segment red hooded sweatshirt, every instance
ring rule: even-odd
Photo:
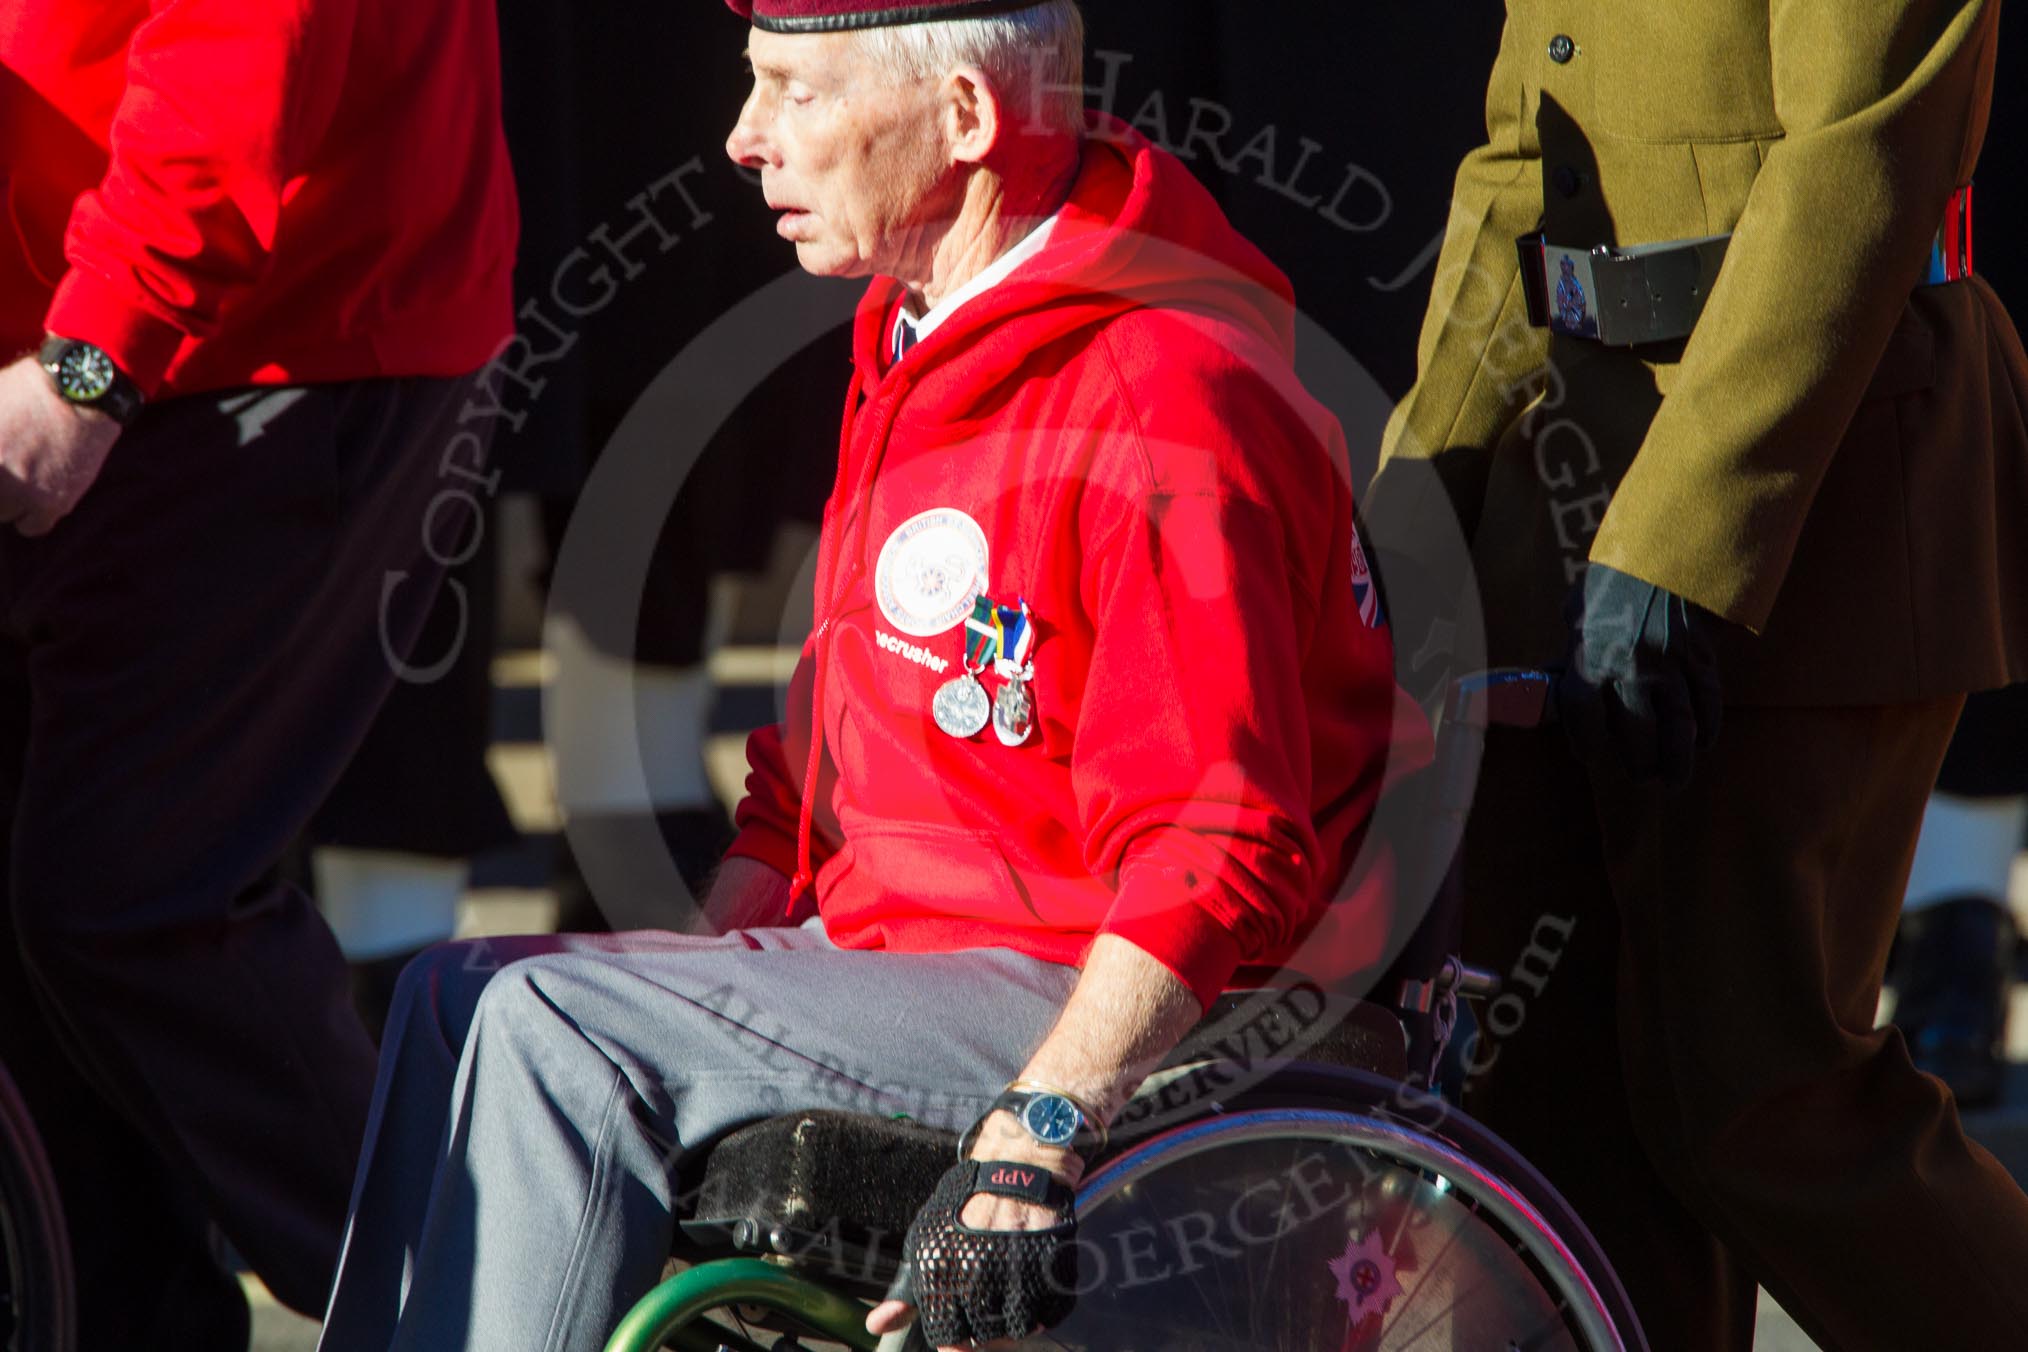
[[[826,509],[818,567],[817,626],[789,691],[789,724],[754,733],[735,853],[797,875],[813,710],[823,729],[807,848],[819,909],[832,940],[844,947],[924,952],[997,946],[1076,965],[1098,933],[1118,934],[1167,965],[1208,1004],[1244,964],[1276,964],[1315,925],[1344,873],[1381,787],[1395,711],[1390,642],[1362,579],[1342,432],[1293,375],[1293,300],[1286,278],[1234,230],[1187,168],[1118,122],[1099,121],[1071,197],[1039,253],[955,312],[897,362],[890,347],[901,287],[882,278],[861,303],[838,486]],[[962,674],[974,597],[1031,613],[1035,732],[1022,744],[949,735],[931,717],[937,690]],[[1372,956],[1384,924],[1378,909],[1333,921],[1372,922]]]
[[[484,364],[513,329],[511,275],[517,232],[515,197],[500,121],[499,58],[493,0],[12,0],[0,9],[0,186],[7,218],[0,232],[0,341],[10,353],[36,346],[45,330],[98,344],[151,396],[262,383],[465,373]]]

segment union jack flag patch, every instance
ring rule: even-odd
[[[1381,602],[1380,595],[1361,542],[1355,530],[1352,546],[1352,586],[1355,603],[1362,621],[1370,628],[1386,627],[1387,621]]]

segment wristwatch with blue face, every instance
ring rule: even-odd
[[[1104,1145],[1103,1129],[1088,1119],[1082,1109],[1065,1095],[1045,1090],[1009,1088],[995,1100],[987,1114],[1004,1110],[1013,1115],[1027,1133],[1040,1144],[1073,1151],[1089,1161]]]
[[[74,405],[96,409],[124,425],[132,421],[144,402],[140,391],[106,352],[89,342],[52,335],[43,342],[37,359],[52,379],[60,396]]]

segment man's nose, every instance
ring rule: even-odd
[[[755,99],[749,98],[726,142],[726,152],[733,161],[743,167],[754,169],[775,165],[775,158],[771,147],[755,124]]]

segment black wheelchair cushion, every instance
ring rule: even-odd
[[[783,1247],[782,1238],[769,1243],[769,1232],[779,1230],[788,1238],[839,1234],[843,1239],[899,1248],[908,1226],[956,1158],[956,1135],[910,1121],[828,1110],[784,1114],[737,1130],[718,1143],[708,1158],[694,1215],[701,1223],[751,1224],[739,1240],[741,1247]]]

